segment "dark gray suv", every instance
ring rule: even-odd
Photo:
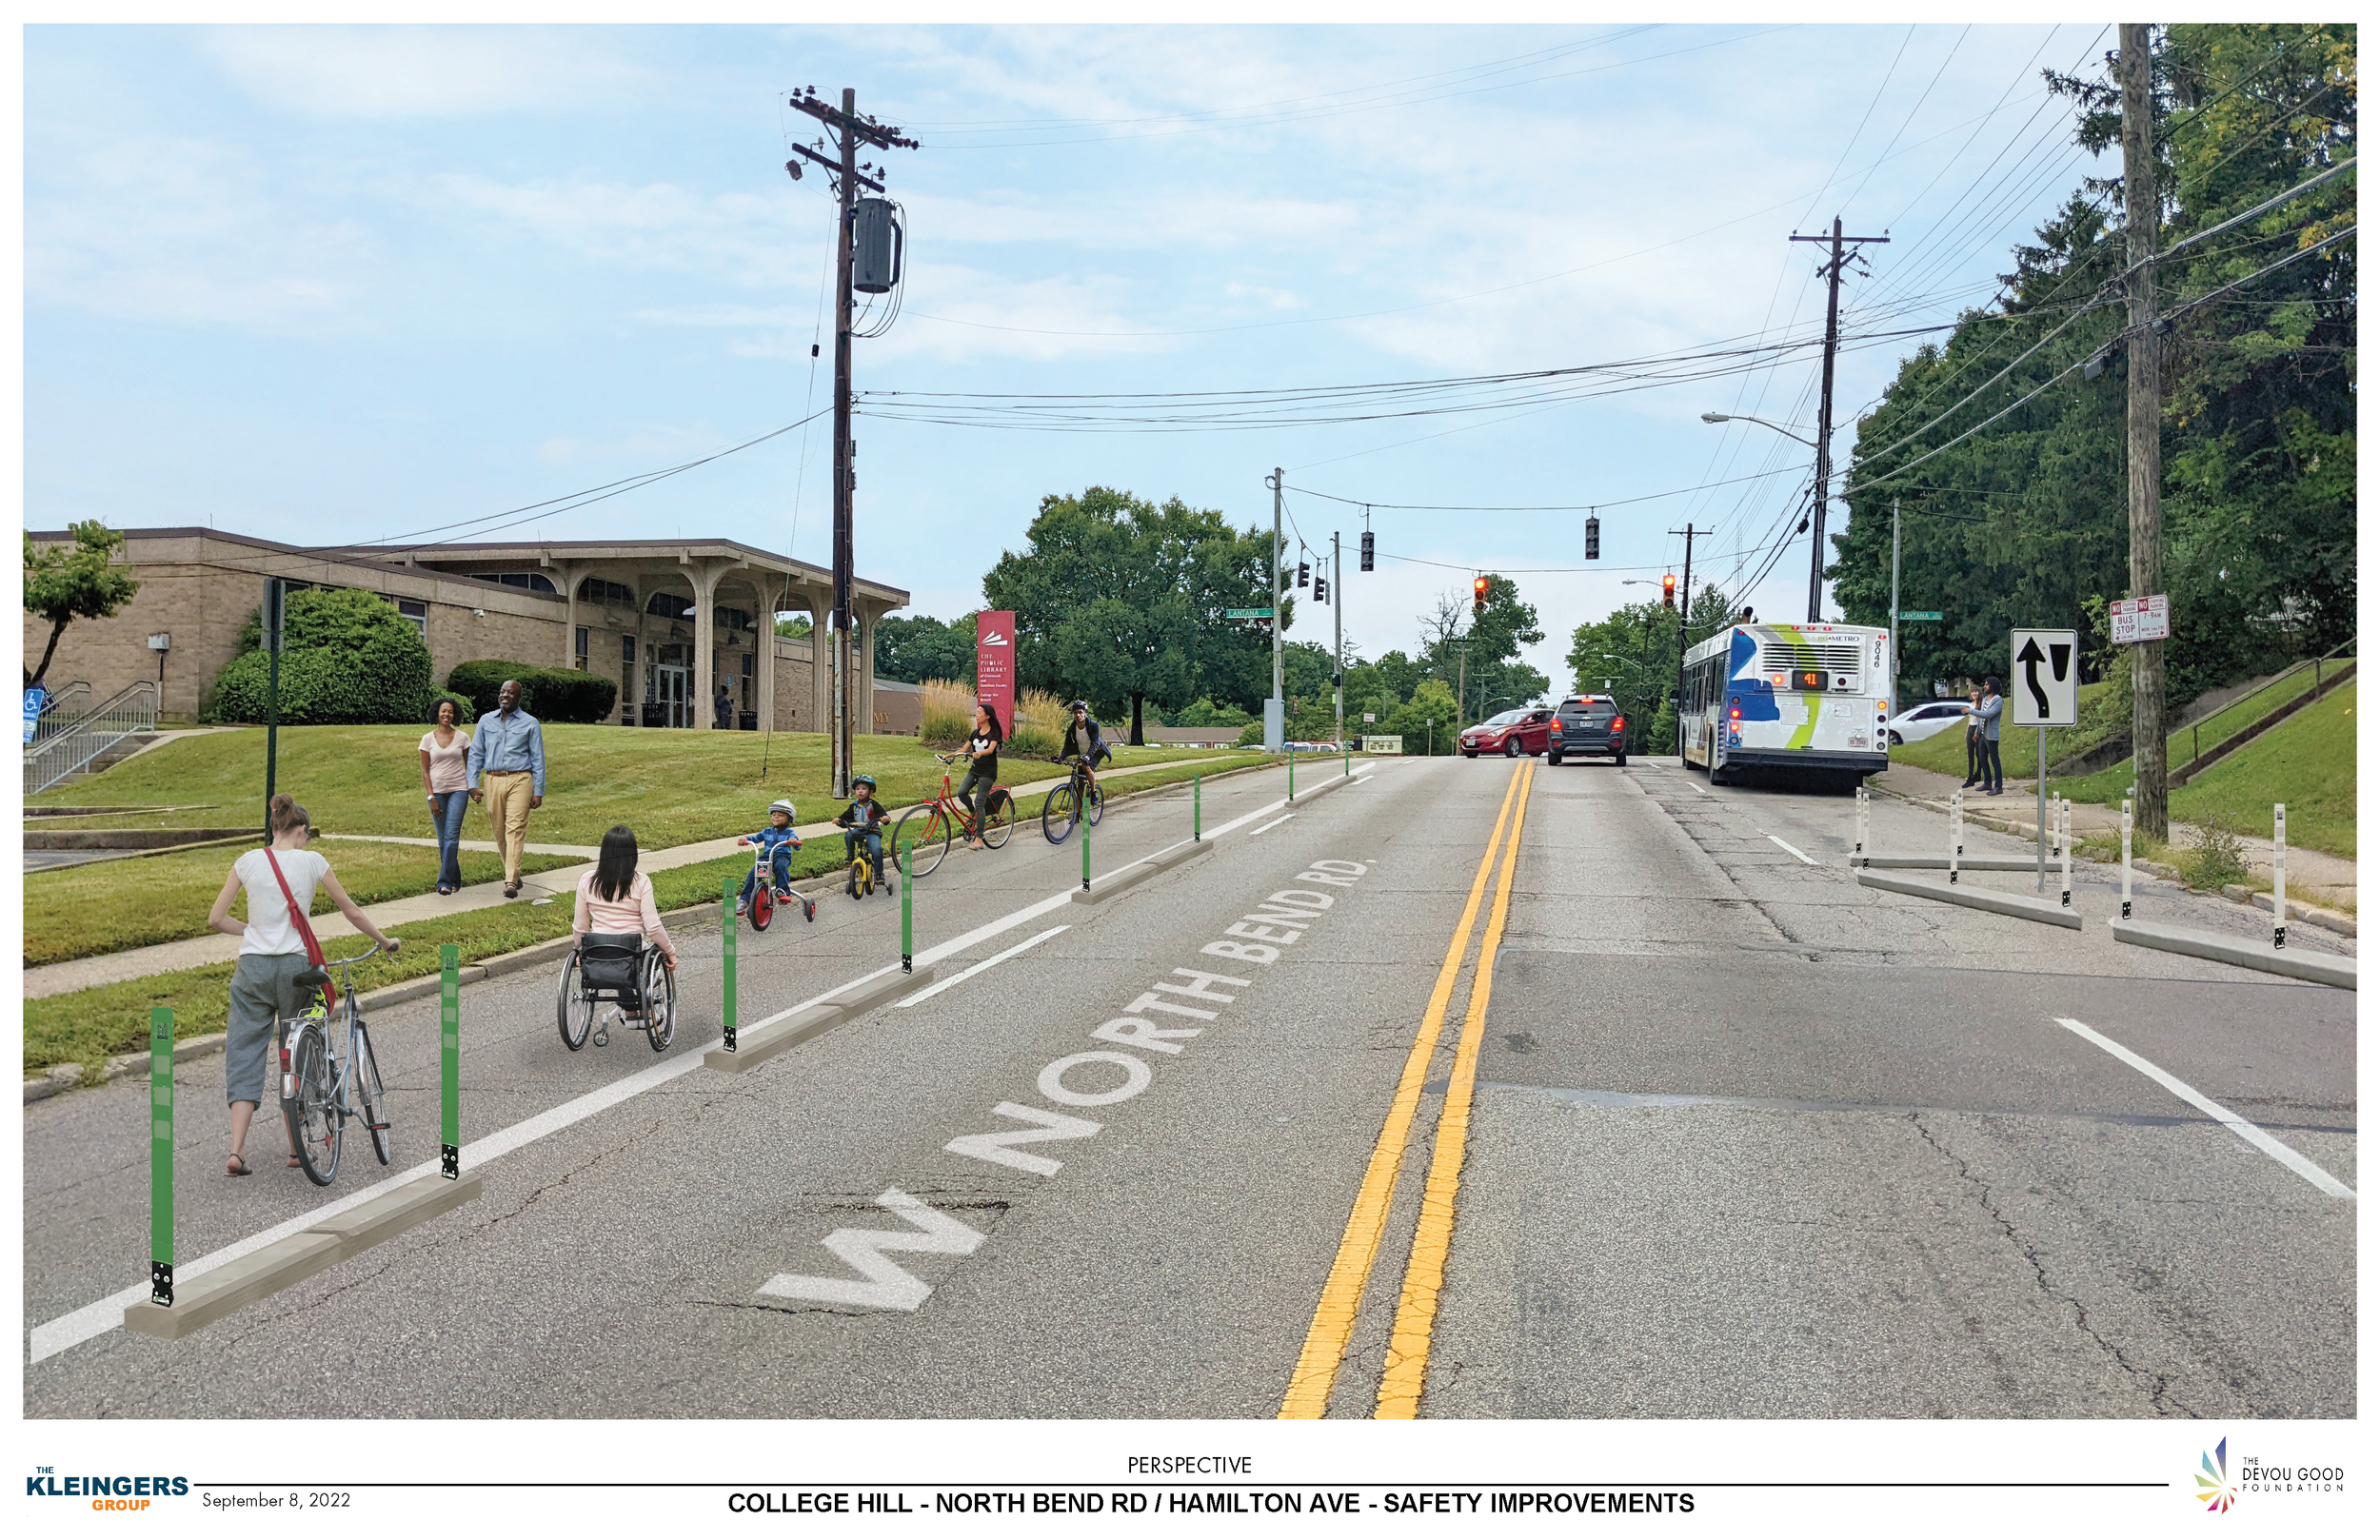
[[[1626,720],[1613,698],[1606,696],[1577,696],[1562,701],[1548,735],[1547,764],[1559,765],[1567,756],[1609,755],[1616,765],[1626,765]]]

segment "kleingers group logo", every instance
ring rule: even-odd
[[[2227,1451],[2228,1437],[2219,1441],[2211,1454],[2202,1451],[2201,1465],[2196,1475],[2197,1495],[2211,1512],[2226,1512],[2237,1499],[2237,1490],[2229,1473]]]
[[[25,1479],[27,1497],[65,1497],[85,1500],[96,1510],[142,1511],[150,1508],[154,1498],[188,1495],[189,1484],[185,1476],[84,1474],[60,1476],[52,1467],[42,1466]]]

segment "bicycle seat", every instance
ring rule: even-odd
[[[326,969],[313,966],[293,977],[292,982],[298,987],[304,989],[317,989],[327,986],[328,982],[328,976]]]

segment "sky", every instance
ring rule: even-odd
[[[1357,657],[1414,646],[1422,612],[1482,569],[1512,575],[1547,631],[1528,659],[1566,689],[1571,631],[1627,601],[1653,598],[1696,526],[1695,573],[1772,620],[1804,615],[1811,540],[1794,535],[1812,451],[1765,426],[1702,422],[1714,410],[1815,433],[1817,350],[1733,351],[1817,336],[1826,290],[1805,233],[1890,234],[1844,282],[1835,459],[1906,352],[1995,293],[2011,249],[2092,173],[2040,70],[2096,69],[2114,34],[2099,25],[1801,25],[1754,20],[1716,25],[317,27],[31,26],[24,33],[25,487],[27,526],[202,524],[305,544],[398,538],[475,520],[503,539],[724,537],[825,564],[830,518],[825,419],[664,481],[539,520],[493,516],[711,454],[821,411],[831,394],[830,192],[822,173],[787,177],[788,142],[812,138],[788,91],[857,89],[861,108],[922,141],[877,160],[907,219],[909,272],[889,331],[855,344],[858,569],[943,619],[980,606],[982,575],[1022,538],[1041,498],[1100,484],[1270,524],[1269,472],[1282,467],[1289,550],[1344,540],[1344,631]],[[1719,347],[1710,376],[1554,401],[1524,394],[1494,411],[1217,431],[1028,432],[879,416],[888,391],[1092,397],[1328,386],[1566,368]],[[1305,604],[1289,638],[1329,643],[1329,616]],[[1356,570],[1366,503],[1382,560]],[[1581,559],[1586,506],[1600,521],[1601,560]]]

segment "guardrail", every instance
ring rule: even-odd
[[[112,746],[136,734],[154,730],[162,699],[156,681],[145,681],[132,684],[24,752],[24,796],[30,797],[52,787],[84,769]]]

